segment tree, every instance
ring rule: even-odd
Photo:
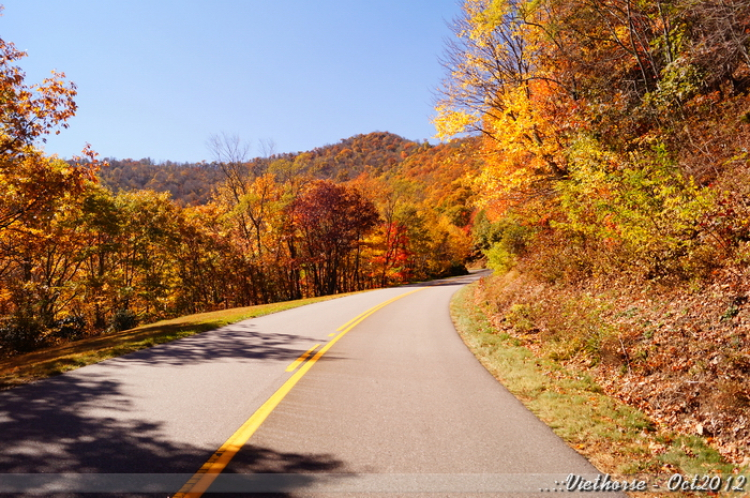
[[[41,84],[29,85],[25,84],[25,73],[14,63],[26,56],[25,52],[20,51],[11,43],[0,39],[0,169],[11,168],[15,165],[15,159],[34,152],[34,142],[38,139],[45,140],[45,136],[52,132],[59,133],[56,127],[68,128],[66,120],[75,114],[76,106],[74,99],[76,92],[75,84],[64,82],[64,73],[53,72],[53,77],[45,79]]]
[[[444,63],[449,74],[441,89],[441,97],[436,106],[437,114],[435,122],[440,138],[446,138],[462,133],[481,132],[488,140],[486,164],[479,183],[488,199],[508,201],[522,200],[552,193],[550,183],[564,179],[569,172],[564,152],[565,138],[561,125],[566,122],[560,114],[565,107],[560,99],[571,98],[558,90],[567,85],[542,64],[546,52],[550,50],[551,42],[539,34],[546,19],[542,6],[545,2],[518,0],[465,0],[461,16],[453,27],[457,39],[450,43]]]
[[[15,348],[25,348],[37,345],[44,332],[52,326],[63,311],[69,312],[79,292],[76,286],[76,278],[82,262],[80,253],[82,235],[75,218],[79,212],[82,195],[95,181],[94,173],[99,165],[94,152],[88,147],[83,151],[88,159],[76,159],[72,164],[53,157],[46,157],[35,147],[35,143],[67,126],[66,120],[75,114],[75,85],[64,82],[64,74],[58,73],[38,84],[27,85],[24,72],[14,63],[26,56],[12,44],[0,39],[0,287],[1,339]]]
[[[360,259],[363,238],[377,223],[378,215],[373,203],[362,196],[360,192],[326,181],[311,182],[300,196],[290,204],[290,211],[303,268],[309,273],[314,295],[325,295],[362,288]]]
[[[249,145],[243,143],[237,135],[230,135],[223,133],[219,135],[211,135],[207,144],[224,176],[226,187],[235,201],[238,202],[241,197],[247,193],[248,188],[248,184],[252,179],[252,172],[248,166],[247,162],[249,158]]]
[[[73,99],[76,95],[75,85],[64,82],[64,73],[53,73],[53,77],[46,79],[40,84],[26,85],[24,72],[14,63],[26,56],[24,52],[17,50],[13,44],[0,39],[0,232],[27,216],[44,209],[44,205],[56,198],[82,189],[86,181],[94,181],[93,173],[98,165],[93,152],[87,147],[83,152],[91,161],[73,166],[47,160],[33,145],[38,140],[45,140],[46,135],[59,132],[59,128],[67,128],[66,120],[75,114],[76,105]]]

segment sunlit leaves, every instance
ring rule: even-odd
[[[0,155],[4,158],[14,157],[27,153],[36,139],[43,139],[49,133],[58,132],[57,127],[67,127],[66,120],[75,115],[76,107],[74,100],[77,92],[74,84],[65,82],[63,73],[53,72],[53,76],[44,80],[41,84],[27,85],[24,80],[25,74],[15,63],[27,55],[24,52],[17,50],[13,44],[0,39]],[[5,161],[0,161],[0,167],[9,167]]]
[[[450,109],[446,104],[441,104],[436,107],[437,114],[433,121],[437,130],[436,137],[443,139],[447,139],[474,129],[480,121],[480,117],[465,110],[458,110]]]
[[[570,240],[593,259],[606,253],[611,268],[639,266],[649,276],[696,270],[695,262],[709,254],[726,254],[746,234],[742,206],[717,208],[721,195],[708,182],[722,181],[734,200],[749,190],[744,183],[731,182],[731,168],[743,168],[749,135],[734,116],[748,105],[750,65],[747,45],[750,16],[746,1],[724,2],[549,0],[523,1],[465,0],[446,62],[448,74],[437,109],[438,134],[442,137],[473,131],[483,135],[484,165],[474,184],[479,194],[478,202],[494,220],[513,216],[516,223],[532,226],[542,217],[553,232],[540,232],[540,236]],[[574,265],[586,267],[582,253]]]

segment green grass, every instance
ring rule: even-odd
[[[78,368],[147,348],[218,328],[250,318],[259,317],[313,303],[341,297],[347,294],[314,298],[231,309],[185,316],[179,318],[157,322],[121,332],[92,337],[13,357],[0,362],[0,390],[7,389]]]
[[[464,341],[484,366],[553,431],[600,470],[613,476],[624,477],[640,474],[665,480],[676,473],[688,476],[720,473],[726,476],[739,470],[723,461],[719,453],[699,437],[676,436],[667,429],[655,426],[643,413],[607,395],[585,371],[573,371],[552,360],[538,357],[521,345],[519,340],[494,328],[482,311],[473,301],[472,296],[475,285],[470,285],[456,293],[451,304],[451,311],[456,327]]]

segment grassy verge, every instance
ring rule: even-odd
[[[293,301],[246,307],[185,316],[141,326],[127,331],[88,338],[14,357],[0,362],[0,390],[4,390],[91,364],[178,339],[218,328],[233,323],[250,318],[258,317],[313,303],[341,297],[347,294],[334,295]]]
[[[691,479],[695,476],[721,474],[728,477],[739,470],[724,462],[718,452],[709,446],[700,437],[678,435],[654,424],[641,412],[607,395],[584,370],[572,370],[544,356],[537,355],[522,345],[520,340],[493,327],[474,298],[475,284],[462,288],[454,297],[451,310],[455,324],[464,341],[486,368],[535,414],[572,447],[586,458],[601,471],[620,478],[640,476],[652,483],[664,483],[676,473]]]

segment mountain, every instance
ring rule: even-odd
[[[422,150],[430,148],[429,144],[412,141],[388,132],[373,132],[344,139],[335,144],[322,146],[306,152],[279,154],[264,158],[256,157],[247,162],[248,170],[256,174],[263,174],[275,161],[288,161],[295,164],[297,173],[311,175],[318,179],[327,179],[340,182],[355,178],[367,169],[377,176],[392,170],[407,158]],[[210,200],[214,187],[223,180],[222,172],[216,163],[176,163],[169,161],[158,164],[147,158],[141,160],[108,158],[109,166],[102,169],[99,174],[101,182],[113,192],[143,190],[152,190],[158,192],[169,192],[174,200],[184,205],[205,204]]]

